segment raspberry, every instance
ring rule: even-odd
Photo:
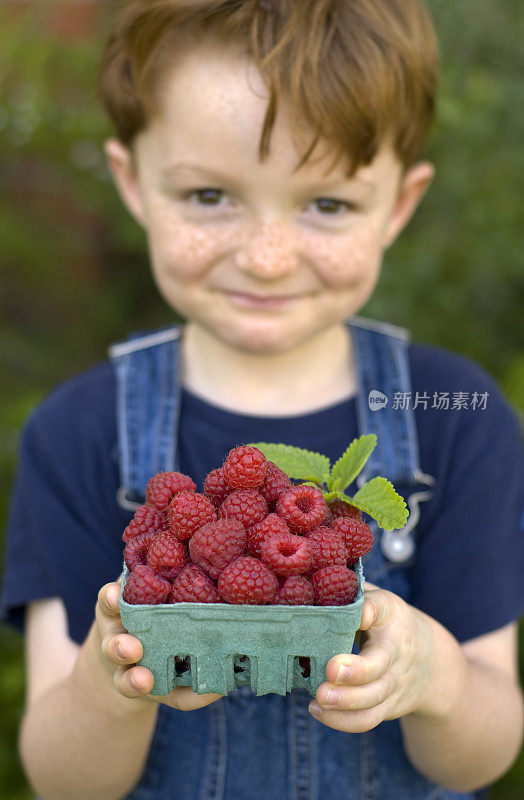
[[[330,527],[335,518],[333,514],[328,505],[326,512],[323,519],[320,524],[326,527]]]
[[[148,550],[158,534],[153,531],[147,531],[132,538],[126,545],[124,549],[124,560],[127,566],[130,571],[134,570],[138,565],[145,565]]]
[[[171,590],[171,584],[164,578],[154,573],[152,569],[146,565],[139,564],[127,578],[122,595],[125,601],[132,604],[159,604],[165,602]]]
[[[313,562],[311,546],[308,539],[288,533],[282,533],[267,537],[262,541],[260,546],[261,558],[277,575],[282,576],[300,575],[310,569]]]
[[[187,562],[187,548],[185,544],[177,539],[171,531],[163,531],[157,535],[147,551],[147,564],[158,574],[170,581],[176,577]]]
[[[173,497],[170,503],[167,511],[167,515],[169,526],[176,537],[181,540],[185,540],[190,539],[196,530],[209,522],[216,520],[217,516],[216,511],[211,501],[202,494],[188,491],[182,491]]]
[[[152,530],[158,532],[166,528],[166,517],[164,513],[146,504],[138,506],[133,518],[125,529],[122,538],[124,542],[128,542],[139,534]]]
[[[312,555],[312,571],[316,571],[328,566],[337,564],[345,566],[348,558],[347,550],[343,536],[332,528],[328,528],[323,526],[319,526],[308,534],[307,540],[310,544]]]
[[[357,593],[358,585],[358,580],[355,572],[342,565],[333,565],[322,568],[313,574],[311,580],[314,590],[316,605],[345,605],[351,603],[354,599]]]
[[[373,545],[373,533],[370,527],[366,523],[359,519],[347,517],[336,518],[333,524],[331,530],[339,532],[344,539],[348,553],[348,559],[351,563],[355,563],[358,559],[370,551]]]
[[[259,522],[267,516],[268,512],[267,504],[264,498],[254,489],[240,489],[234,491],[224,500],[219,509],[219,515],[223,518],[236,519],[242,523],[246,529]]]
[[[231,449],[222,466],[223,474],[230,486],[236,489],[252,489],[258,487],[264,479],[267,468],[267,460],[263,453],[256,447],[244,446],[241,446]]]
[[[311,530],[319,525],[325,516],[327,505],[320,489],[309,485],[299,484],[285,491],[278,500],[276,506],[276,511],[286,522],[293,533],[304,533]]]
[[[220,602],[220,597],[217,589],[212,580],[195,564],[188,564],[181,571],[174,581],[167,601],[171,603],[186,602],[196,602],[211,603]]]
[[[204,494],[212,503],[218,509],[223,501],[233,490],[233,489],[227,482],[224,476],[222,467],[211,470],[206,477],[204,483]]]
[[[272,602],[278,587],[278,581],[276,575],[262,562],[250,556],[245,556],[237,559],[228,565],[221,574],[218,581],[218,590],[221,597],[225,602],[239,604],[267,604]]]
[[[160,472],[150,478],[146,488],[146,502],[152,506],[159,510],[166,510],[172,498],[181,491],[184,490],[192,492],[196,491],[196,485],[192,479],[188,476],[178,472]]]
[[[246,532],[242,524],[234,519],[221,519],[215,522],[208,523],[195,532],[189,543],[189,549],[192,561],[199,565],[213,580],[217,580],[220,574],[231,562],[244,554],[246,547]]]
[[[288,526],[281,517],[274,513],[270,513],[263,519],[259,522],[253,525],[247,529],[247,549],[249,555],[260,558],[260,545],[265,538],[284,533],[290,533]]]
[[[360,519],[362,519],[362,514],[361,510],[346,502],[341,500],[334,500],[327,505],[332,513],[334,518],[345,517]]]
[[[282,587],[278,590],[273,602],[280,605],[312,605],[314,602],[314,593],[313,586],[307,578],[301,575],[291,575],[285,582]]]
[[[287,489],[292,486],[291,480],[288,475],[272,462],[268,460],[267,465],[267,470],[263,481],[258,490],[265,499],[270,510],[273,511],[276,503],[281,494]]]

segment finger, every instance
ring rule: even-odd
[[[316,694],[316,698],[321,707],[349,711],[371,709],[385,702],[395,689],[394,677],[389,672],[377,680],[363,686],[353,686],[335,685],[327,682],[320,685]]]
[[[100,612],[103,617],[110,619],[120,615],[119,600],[120,592],[120,588],[117,582],[113,582],[102,586],[98,593],[96,608],[96,613]]]
[[[361,685],[368,684],[379,678],[389,669],[396,659],[396,653],[391,642],[376,644],[367,641],[358,654],[343,654],[333,657],[328,663],[326,669],[326,676],[328,681],[336,685]]]
[[[362,733],[371,730],[387,718],[388,706],[388,701],[371,709],[355,711],[342,711],[322,708],[315,700],[310,705],[308,709],[314,718],[326,726],[343,732],[354,733]]]
[[[189,687],[177,687],[170,695],[159,698],[174,708],[183,711],[196,710],[217,701],[224,695],[212,693],[198,694]]]
[[[154,677],[151,671],[146,668],[141,666],[127,667],[123,666],[116,669],[113,677],[115,686],[121,695],[128,698],[133,698],[142,697],[150,693],[154,684]]]
[[[111,638],[119,634],[128,634],[122,623],[119,610],[118,597],[118,588],[115,583],[104,586],[99,592],[98,599],[95,609],[95,613],[96,623],[100,637],[100,640],[105,642],[104,655],[108,655],[107,643]]]
[[[393,605],[395,596],[391,592],[373,587],[365,592],[361,621],[359,630],[366,631],[373,627],[377,627],[388,623],[391,618]]]
[[[103,638],[101,645],[102,653],[109,662],[116,666],[135,663],[139,661],[143,655],[143,648],[141,642],[135,637],[125,632],[118,632],[115,637],[113,630]]]

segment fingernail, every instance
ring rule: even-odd
[[[117,642],[116,647],[116,652],[118,657],[123,659],[126,658],[126,655],[123,650],[120,644],[120,643]]]
[[[348,665],[342,664],[338,672],[337,677],[335,683],[340,683],[346,681],[348,681],[351,676],[352,669]]]
[[[131,687],[133,690],[142,691],[142,688],[136,683],[135,679],[131,676],[129,676],[129,683]]]
[[[321,706],[316,702],[314,702],[309,706],[309,710],[311,714],[317,715],[321,714],[322,710]]]
[[[107,592],[106,599],[107,604],[111,609],[115,607],[118,603],[119,596],[112,590]]]
[[[325,705],[337,705],[340,700],[340,692],[336,689],[329,689],[325,701]]]

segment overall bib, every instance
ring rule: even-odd
[[[248,686],[240,686],[219,701],[197,711],[181,712],[161,704],[143,777],[125,800],[388,800],[471,800],[475,795],[449,792],[426,779],[412,768],[403,750],[399,720],[386,721],[367,733],[353,734],[333,730],[315,720],[307,711],[311,697],[306,690],[297,689],[284,697],[274,694],[256,697]],[[378,443],[357,481],[359,486],[378,474],[388,478],[407,501],[411,513],[401,534],[380,534],[375,522],[370,523],[376,538],[372,551],[364,558],[364,575],[369,581],[410,601],[409,566],[416,547],[415,527],[419,518],[418,502],[429,499],[433,477],[421,473],[414,413],[410,408],[394,408],[395,393],[411,392],[407,347],[410,334],[402,328],[354,316],[347,322],[353,342],[357,383],[358,434],[377,433]],[[117,377],[117,414],[121,483],[117,498],[121,506],[131,510],[144,500],[146,483],[155,472],[178,470],[177,437],[181,388],[178,377],[180,327],[172,327],[145,334],[132,334],[128,340],[111,346],[110,353]],[[388,404],[371,402],[378,392],[388,397]]]

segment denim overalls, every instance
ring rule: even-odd
[[[386,721],[364,734],[349,734],[331,729],[312,718],[307,709],[312,696],[305,690],[296,690],[284,697],[273,694],[257,697],[244,685],[217,702],[197,711],[181,712],[161,704],[143,778],[125,800],[315,800],[447,800],[473,797],[469,794],[450,793],[425,779],[411,767],[403,751],[399,720]],[[374,521],[375,545],[363,562],[366,579],[409,600],[408,567],[416,546],[415,527],[419,517],[418,502],[429,499],[433,477],[422,473],[419,463],[418,444],[413,411],[394,403],[395,393],[411,391],[407,352],[408,332],[401,328],[355,316],[347,322],[353,340],[358,391],[357,400],[359,434],[376,433],[379,441],[357,482],[359,486],[377,474],[387,477],[407,500],[411,512],[403,532],[380,536]],[[127,341],[111,346],[110,353],[117,375],[117,417],[121,478],[117,500],[122,507],[132,510],[144,499],[145,487],[150,476],[160,471],[178,470],[177,433],[181,387],[178,380],[178,344],[183,328],[173,327],[146,334],[134,334]]]

